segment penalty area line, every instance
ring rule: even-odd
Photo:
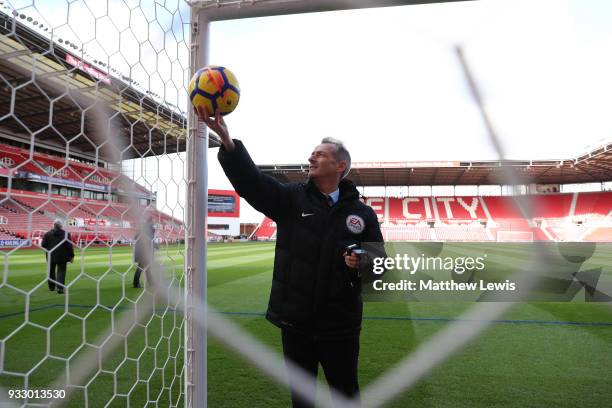
[[[520,320],[498,319],[489,321],[490,323],[499,324],[520,324],[543,325],[577,326],[586,327],[612,327],[612,322],[586,322],[564,321],[530,320]],[[460,319],[448,317],[420,317],[364,316],[362,320],[395,321],[440,322],[453,322],[457,321],[472,322],[477,320],[469,319]],[[233,311],[215,311],[216,314],[227,315],[251,317],[265,317],[265,312]],[[65,308],[66,304],[54,304],[41,307],[30,309],[30,313],[42,311],[54,308]],[[23,315],[24,311],[3,314],[0,314],[0,319]],[[93,308],[100,305],[69,304],[68,307],[79,308]],[[130,310],[134,308],[121,306],[117,310]],[[173,308],[156,310],[157,312],[166,311],[174,311]]]

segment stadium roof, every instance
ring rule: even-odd
[[[96,128],[94,118],[96,114],[93,109],[86,109],[96,101],[101,101],[111,109],[107,114],[112,119],[112,126],[120,132],[119,141],[123,159],[185,151],[186,117],[175,108],[157,101],[151,93],[138,91],[128,78],[118,73],[110,75],[90,61],[83,61],[79,56],[78,47],[70,42],[60,39],[54,42],[19,21],[29,19],[24,14],[9,16],[0,10],[0,119],[0,132],[29,143],[31,134],[36,132],[36,142],[47,147],[56,147],[64,151],[66,140],[70,140],[70,152],[95,158],[96,148],[105,142],[105,133]],[[115,161],[104,156],[103,148],[98,150],[101,158],[108,161]],[[219,146],[215,136],[211,135],[211,146]],[[12,98],[12,89],[16,89],[14,102]],[[13,115],[5,116],[10,113],[14,103]],[[50,119],[50,106],[54,111]]]
[[[348,178],[359,186],[471,185],[494,185],[511,184],[507,177],[507,172],[512,171],[516,180],[521,184],[563,184],[612,181],[612,141],[576,158],[563,160],[517,160],[495,161],[452,161],[430,162],[421,161],[403,162],[376,162],[354,163]],[[258,166],[263,172],[282,182],[304,181],[308,172],[308,164],[297,164],[293,165],[264,165]]]

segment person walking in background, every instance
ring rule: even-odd
[[[48,273],[48,282],[49,290],[53,291],[57,289],[57,293],[64,294],[66,272],[67,268],[67,262],[73,262],[74,256],[74,251],[70,234],[63,229],[63,223],[61,219],[54,220],[54,228],[48,231],[44,236],[41,245],[46,251],[46,256],[49,268]]]
[[[133,280],[133,288],[142,288],[140,281],[141,274],[144,270],[149,286],[153,286],[150,270],[153,255],[153,251],[155,247],[154,238],[155,230],[153,222],[151,218],[147,218],[145,224],[136,236],[135,238],[134,255],[134,262],[137,264]]]

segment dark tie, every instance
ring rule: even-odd
[[[332,195],[328,195],[327,197],[328,203],[329,206],[333,206],[334,205],[334,201],[332,197],[330,196]]]

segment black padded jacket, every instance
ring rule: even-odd
[[[59,228],[55,228],[45,233],[41,245],[41,247],[49,251],[45,256],[51,255],[51,263],[64,263],[71,262],[74,257],[74,250],[71,241],[71,235],[64,230]]]
[[[361,282],[356,270],[346,267],[343,255],[347,246],[355,243],[383,241],[378,221],[373,209],[360,201],[358,191],[350,181],[342,180],[339,186],[340,194],[337,203],[330,207],[326,198],[310,180],[305,183],[281,183],[271,177],[260,172],[252,160],[243,144],[235,139],[235,148],[231,153],[220,147],[218,158],[228,178],[239,195],[255,208],[276,222],[277,232],[272,285],[266,318],[280,328],[319,337],[343,337],[360,333],[362,315]]]

